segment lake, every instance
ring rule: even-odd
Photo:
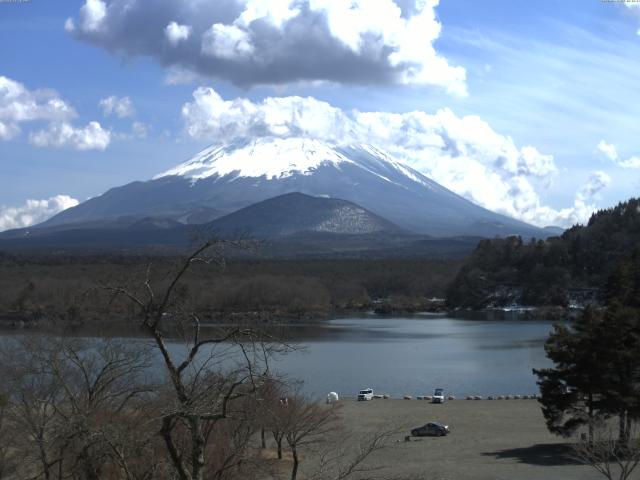
[[[531,369],[551,366],[544,353],[543,344],[552,327],[551,321],[497,320],[466,320],[435,316],[424,316],[411,318],[348,318],[328,321],[312,336],[307,335],[302,343],[307,348],[289,354],[274,363],[274,370],[305,381],[304,390],[311,395],[325,396],[331,390],[343,395],[354,396],[360,388],[371,387],[377,393],[388,393],[394,396],[432,394],[434,388],[443,387],[446,393],[459,397],[471,395],[528,394],[539,392]]]
[[[336,391],[342,396],[354,396],[360,388],[372,387],[376,393],[387,393],[395,397],[406,395],[430,395],[436,387],[444,388],[447,395],[452,394],[459,398],[471,395],[533,394],[539,392],[531,369],[551,366],[544,353],[543,344],[554,323],[547,321],[517,320],[469,320],[431,315],[392,318],[371,315],[360,317],[344,318],[309,324],[287,325],[282,328],[301,349],[274,359],[271,364],[272,369],[291,378],[304,381],[303,391],[311,396],[324,398],[329,391]],[[124,341],[152,345],[152,341],[139,336],[115,334]],[[185,344],[169,340],[173,354],[184,355]],[[12,332],[2,336],[9,339],[18,333]]]

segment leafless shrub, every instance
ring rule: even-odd
[[[586,435],[582,436],[579,442],[572,446],[572,456],[576,461],[590,466],[606,478],[610,480],[625,480],[629,479],[640,463],[640,436],[636,424],[629,431],[629,438],[627,442],[620,442],[617,431],[604,421],[598,421],[591,426],[590,431],[594,433],[591,441]]]

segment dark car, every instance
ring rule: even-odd
[[[415,428],[411,430],[411,436],[442,436],[446,435],[450,432],[449,427],[438,422],[430,422],[422,426]]]

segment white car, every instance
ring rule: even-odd
[[[359,401],[365,401],[372,400],[373,398],[373,390],[370,388],[365,388],[367,389],[360,390],[358,394],[357,399]]]
[[[444,403],[445,399],[444,392],[442,388],[436,388],[432,397],[432,403]]]

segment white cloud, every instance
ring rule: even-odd
[[[145,124],[137,121],[132,123],[132,134],[135,138],[142,139],[146,138],[148,134],[149,127]]]
[[[39,223],[64,210],[80,204],[77,200],[67,195],[58,195],[47,199],[39,200],[29,199],[22,205],[15,207],[0,206],[0,231],[10,229],[27,227]]]
[[[182,114],[187,134],[195,139],[205,139],[215,143],[227,143],[237,138],[274,137],[300,137],[313,138],[339,145],[354,143],[372,143],[448,188],[470,200],[487,208],[540,226],[553,225],[567,226],[573,223],[586,221],[594,207],[588,201],[608,182],[600,175],[600,189],[580,189],[572,207],[559,210],[544,205],[537,189],[549,185],[558,171],[553,156],[539,152],[534,146],[518,147],[512,138],[496,133],[488,123],[477,116],[458,117],[450,109],[441,109],[432,114],[420,111],[402,113],[346,111],[314,98],[290,97],[266,98],[259,103],[242,98],[224,100],[214,89],[201,87],[193,92],[194,101],[183,105]],[[596,185],[595,177],[589,180],[590,185]]]
[[[68,17],[66,20],[64,26],[65,31],[66,31],[69,33],[73,32],[75,29],[75,23],[73,19],[73,18]]]
[[[601,140],[597,146],[597,149],[602,153],[610,160],[615,162],[618,160],[618,156],[616,148],[614,145],[606,143],[604,140]]]
[[[60,98],[56,92],[49,89],[29,90],[21,83],[0,75],[0,140],[11,140],[21,133],[20,124],[27,122],[44,121],[50,122],[46,129],[33,132],[28,136],[31,143],[40,147],[49,146],[61,147],[66,146],[80,150],[97,149],[104,150],[110,142],[110,132],[103,129],[98,122],[90,122],[86,127],[75,127],[68,121],[78,116],[72,106]]]
[[[111,141],[111,132],[102,128],[99,122],[91,121],[84,127],[77,128],[65,122],[59,123],[53,123],[45,130],[41,130],[31,133],[28,140],[34,145],[40,147],[57,147],[55,148],[68,147],[77,150],[105,150]]]
[[[622,167],[624,168],[639,169],[640,167],[640,157],[636,156],[634,156],[625,160],[621,160],[617,163]]]
[[[181,25],[172,20],[165,28],[165,35],[170,44],[174,46],[178,45],[179,43],[188,39],[191,34],[192,27],[185,25]]]
[[[76,116],[75,110],[52,90],[29,90],[22,84],[4,76],[0,76],[0,139],[5,140],[12,139],[20,133],[20,123],[42,120],[47,121],[65,121]]]
[[[215,24],[202,35],[202,50],[203,54],[230,60],[251,56],[254,51],[254,47],[248,32],[233,25]]]
[[[324,81],[348,84],[409,84],[438,86],[453,94],[463,96],[467,94],[465,69],[451,64],[435,50],[434,44],[441,34],[441,25],[436,15],[438,0],[232,0],[221,2],[159,2],[151,9],[146,3],[127,0],[110,0],[108,4],[99,0],[87,0],[79,13],[78,28],[69,29],[77,38],[115,53],[150,56],[166,67],[180,67],[206,77],[217,77],[242,86],[265,85],[282,85],[290,83]],[[166,48],[167,39],[173,45],[180,43],[180,50]]]
[[[79,24],[80,30],[87,33],[92,32],[97,32],[101,30],[103,26],[103,23],[107,15],[107,8],[105,2],[101,0],[86,0],[85,4],[81,7],[79,16],[80,20]]]
[[[619,166],[623,168],[636,169],[640,169],[640,156],[632,156],[625,160],[620,158],[617,151],[616,147],[612,144],[608,144],[602,139],[597,146],[597,149],[602,153],[610,160]]]
[[[123,118],[133,116],[135,112],[131,99],[127,96],[120,98],[116,96],[110,96],[100,100],[98,105],[102,108],[104,116],[109,116],[114,114],[119,118]]]
[[[16,124],[0,122],[0,140],[10,140],[16,136],[20,133],[20,129]]]

